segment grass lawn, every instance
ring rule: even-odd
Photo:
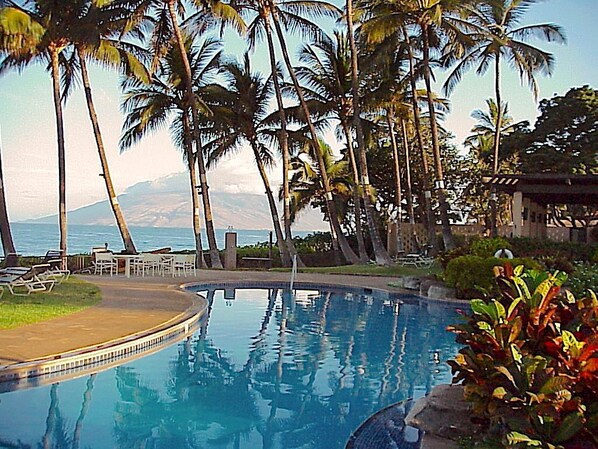
[[[396,265],[387,267],[374,265],[350,265],[335,267],[313,267],[299,268],[298,272],[312,273],[335,274],[360,275],[397,276],[425,276],[439,274],[443,271],[436,262],[431,268],[427,269],[410,266],[402,266]],[[271,271],[291,271],[288,269],[274,269]]]
[[[55,287],[50,293],[44,292],[33,293],[28,296],[13,296],[6,288],[4,294],[0,301],[0,329],[7,329],[50,319],[56,317],[73,313],[98,303],[101,298],[99,288],[92,284],[75,278],[70,279]]]

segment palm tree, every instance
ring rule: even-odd
[[[12,266],[16,265],[16,251],[12,236],[7,207],[6,200],[2,162],[2,144],[1,133],[0,136],[0,235],[2,242],[2,247],[6,262],[6,266]]]
[[[326,191],[323,186],[323,181],[319,172],[320,168],[316,161],[315,149],[308,143],[292,158],[291,163],[293,174],[290,181],[292,219],[295,220],[299,212],[311,205],[317,205],[326,207]],[[358,187],[353,184],[352,174],[347,160],[336,160],[329,145],[319,142],[323,153],[324,164],[339,213],[339,219],[346,214],[345,208],[352,196],[352,190]]]
[[[392,261],[382,242],[375,217],[375,205],[370,201],[371,196],[366,154],[366,150],[364,134],[361,121],[361,113],[359,91],[359,72],[357,47],[355,41],[353,19],[353,4],[352,0],[346,0],[346,10],[347,32],[349,41],[351,60],[351,83],[353,114],[353,124],[356,132],[357,140],[357,146],[359,154],[359,161],[365,213],[376,261],[379,265],[390,265]]]
[[[267,0],[271,12],[271,16],[287,70],[290,76],[298,98],[302,113],[308,129],[311,143],[314,147],[325,194],[325,201],[329,219],[334,230],[332,238],[340,248],[346,260],[351,263],[358,263],[359,259],[349,244],[343,233],[338,218],[337,207],[335,203],[328,176],[325,169],[323,154],[315,127],[310,115],[310,111],[304,96],[303,91],[291,62],[289,53],[282,25],[287,23],[284,12],[276,0]],[[289,2],[280,2],[295,14],[305,12],[314,16],[327,16],[336,17],[338,11],[336,7],[324,1],[311,1],[308,5],[303,2]],[[308,22],[303,18],[303,23]]]
[[[483,76],[494,62],[495,100],[494,104],[497,109],[495,117],[493,172],[497,174],[499,163],[499,152],[503,113],[502,108],[507,106],[501,101],[501,59],[506,59],[519,73],[521,79],[527,81],[537,101],[538,87],[534,76],[538,73],[551,75],[554,65],[553,55],[530,45],[527,41],[531,38],[543,39],[548,42],[566,43],[566,39],[563,30],[555,24],[543,24],[519,26],[524,15],[535,0],[485,0],[479,4],[466,7],[467,17],[461,23],[463,28],[470,33],[472,45],[457,49],[450,46],[444,62],[448,65],[457,64],[444,83],[444,89],[448,94],[454,89],[466,71],[473,66],[477,65],[476,73]]]
[[[531,38],[537,38],[552,42],[564,43],[566,39],[562,30],[558,25],[550,24],[519,26],[524,14],[535,0],[486,0],[477,5],[466,6],[467,18],[461,22],[462,27],[471,33],[472,42],[464,48],[458,41],[448,47],[445,64],[450,65],[458,61],[457,65],[445,82],[444,89],[448,92],[454,89],[466,70],[477,64],[476,74],[484,75],[494,61],[495,103],[498,107],[493,146],[493,174],[499,173],[499,153],[502,123],[501,74],[501,58],[507,59],[513,68],[517,69],[521,79],[527,81],[536,99],[538,95],[538,88],[534,75],[540,73],[551,75],[554,64],[554,56],[531,45],[527,41]],[[496,220],[496,194],[493,187],[492,235],[497,235]]]
[[[334,40],[325,34],[318,40],[302,47],[299,51],[299,61],[303,64],[296,68],[297,75],[301,82],[311,111],[324,118],[337,119],[346,141],[346,148],[352,170],[355,186],[359,185],[359,174],[354,147],[353,134],[350,127],[352,106],[350,96],[351,84],[350,61],[350,51],[346,35],[340,32],[334,32]],[[360,262],[365,263],[369,258],[367,254],[361,226],[361,197],[359,189],[354,189],[354,209],[357,238]]]
[[[144,67],[135,54],[143,54],[142,50],[133,45],[125,43],[120,35],[125,24],[124,19],[128,17],[122,13],[126,10],[122,2],[115,2],[100,6],[83,0],[80,14],[77,18],[77,22],[70,37],[75,47],[75,55],[79,59],[72,64],[78,64],[82,80],[90,118],[102,169],[101,175],[104,180],[110,204],[122,238],[126,253],[133,254],[137,252],[120,206],[111,178],[103,140],[93,100],[91,85],[87,68],[87,59],[98,62],[105,66],[118,67],[130,76],[135,76],[147,83],[148,75]],[[67,76],[67,86],[64,93],[66,97],[72,80]],[[64,70],[67,75],[76,69],[72,66],[69,71]]]
[[[196,169],[196,158],[190,137],[194,135],[189,104],[186,98],[186,89],[183,79],[183,64],[178,48],[171,48],[163,60],[159,71],[153,75],[150,84],[146,84],[135,78],[128,78],[123,83],[125,97],[122,108],[127,113],[120,142],[121,149],[128,148],[148,133],[167,125],[172,113],[177,114],[171,124],[171,134],[178,147],[182,149],[189,171],[193,208],[193,223],[196,245],[196,251],[198,263],[202,260],[202,251],[199,212],[199,196]],[[200,89],[211,82],[218,69],[220,54],[220,42],[208,38],[198,47],[191,47],[192,40],[187,38],[186,47],[191,63],[194,86]],[[200,94],[194,94],[198,99]]]
[[[194,92],[192,71],[185,44],[185,40],[178,19],[178,13],[184,13],[185,6],[181,0],[139,0],[133,20],[149,22],[153,27],[151,41],[154,54],[154,65],[156,65],[162,55],[173,45],[177,47],[181,58],[182,66],[182,79],[185,90],[184,100],[187,108],[191,114],[191,129],[195,146],[195,156],[199,170],[200,188],[202,197],[211,264],[215,268],[222,268],[222,264],[218,250],[215,234],[209,190],[206,173],[206,169],[200,132],[200,120],[199,107]],[[195,0],[193,3],[201,10],[195,16],[202,20],[203,29],[217,25],[216,18],[222,19],[222,23],[232,23],[239,31],[245,30],[245,24],[230,5],[216,0]]]
[[[411,97],[415,130],[416,134],[416,140],[422,165],[424,185],[424,197],[426,213],[428,243],[436,253],[436,220],[432,205],[432,176],[427,159],[423,135],[423,126],[421,117],[419,93],[416,84],[421,71],[417,71],[417,62],[415,54],[416,49],[409,28],[418,23],[417,10],[422,5],[421,0],[391,3],[374,0],[363,1],[360,6],[363,14],[362,24],[360,28],[368,44],[379,44],[388,38],[394,38],[398,42],[402,39],[406,51],[409,69],[408,78],[411,91]]]
[[[250,50],[254,49],[259,41],[265,36],[267,42],[271,76],[273,83],[280,124],[279,138],[282,157],[283,178],[282,182],[283,190],[283,222],[285,233],[285,241],[289,252],[292,257],[298,257],[297,251],[294,245],[292,237],[290,204],[289,173],[290,155],[288,137],[288,124],[283,101],[283,96],[280,81],[280,69],[277,64],[272,30],[270,4],[263,0],[242,0],[232,4],[243,16],[254,15],[247,27],[247,40]],[[301,30],[311,29],[312,27],[301,20],[301,18],[292,13],[286,15],[286,23],[296,23],[290,28]],[[299,258],[299,265],[304,265]],[[309,4],[310,0],[302,2]]]
[[[66,268],[67,239],[65,155],[64,126],[61,97],[60,76],[60,66],[59,61],[61,53],[69,43],[68,39],[65,34],[75,19],[78,8],[74,5],[65,5],[61,3],[41,0],[33,0],[28,2],[23,6],[11,2],[0,10],[0,55],[5,56],[0,62],[0,75],[15,68],[19,72],[32,63],[40,63],[49,64],[53,88],[53,98],[56,123],[58,158],[59,212],[59,227],[60,239],[59,248],[62,254],[62,265]]]
[[[291,259],[281,227],[275,198],[268,178],[267,167],[273,165],[274,157],[270,149],[276,142],[277,132],[268,124],[270,102],[272,94],[271,86],[258,73],[252,72],[248,53],[246,53],[242,64],[236,61],[230,61],[222,65],[220,71],[227,83],[226,87],[215,86],[212,98],[206,98],[212,112],[210,120],[214,121],[215,128],[207,131],[208,135],[216,135],[213,140],[205,144],[204,148],[209,157],[209,165],[216,162],[223,157],[240,149],[247,142],[252,150],[256,164],[266,192],[273,225],[282,261],[285,266],[291,266]]]

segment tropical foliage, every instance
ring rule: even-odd
[[[450,362],[454,376],[454,382],[463,382],[466,399],[471,402],[475,414],[487,423],[489,431],[482,447],[524,448],[528,447],[557,448],[572,448],[595,447],[598,443],[598,299],[592,291],[578,300],[567,290],[561,291],[568,276],[561,272],[550,273],[506,265],[495,270],[501,294],[491,299],[471,301],[471,314],[465,315],[465,323],[449,327],[457,336],[457,342],[464,345],[455,359]]]

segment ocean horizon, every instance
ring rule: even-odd
[[[148,251],[159,248],[170,247],[172,251],[191,250],[195,248],[193,232],[192,228],[163,227],[150,227],[130,226],[129,229],[136,247],[138,251]],[[16,222],[10,224],[17,253],[24,256],[38,256],[43,255],[50,249],[57,249],[59,245],[59,229],[57,224],[26,223]],[[124,247],[117,226],[97,225],[68,225],[67,254],[74,254],[90,253],[91,248],[107,245],[109,249],[119,253]],[[255,230],[233,229],[237,234],[237,246],[246,246],[268,241],[270,230]],[[219,249],[224,249],[224,240],[227,229],[216,229],[217,244]],[[206,234],[202,229],[202,243],[204,250],[208,247]],[[311,233],[305,231],[297,231],[292,234],[301,237]]]

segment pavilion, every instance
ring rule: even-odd
[[[571,228],[551,228],[547,226],[551,220],[547,212],[547,205],[573,204],[598,207],[598,175],[539,174],[503,175],[499,174],[489,177],[482,178],[484,183],[512,196],[512,214],[513,222],[511,233],[513,237],[552,238],[556,240],[575,241],[587,241],[586,229],[583,236],[578,232],[571,232]]]

